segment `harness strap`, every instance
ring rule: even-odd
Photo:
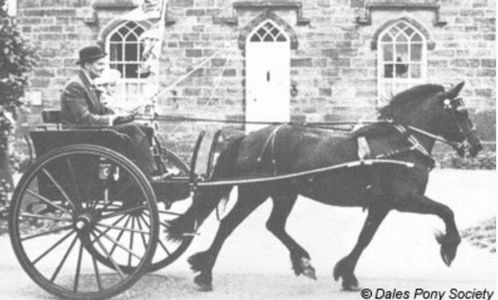
[[[420,143],[416,137],[411,134],[409,134],[407,138],[408,140],[412,145],[409,149],[410,150],[414,150],[419,152],[423,155],[430,160],[431,163],[430,168],[432,169],[435,165],[435,161],[434,159],[427,149]],[[403,134],[407,133],[409,131],[402,125],[393,123],[394,126],[396,130]],[[413,128],[417,129],[417,128],[410,126],[407,127],[411,130],[413,130]]]
[[[271,144],[271,160],[273,168],[273,174],[276,175],[277,173],[276,167],[275,152],[275,140],[277,132],[284,126],[283,124],[275,127],[268,137],[263,147],[260,155],[257,159],[257,162],[261,162],[264,154],[269,145]]]
[[[404,126],[391,120],[384,120],[384,122],[392,125],[397,131],[406,136],[406,138],[411,145],[409,148],[401,149],[391,152],[378,154],[373,157],[372,156],[371,150],[365,137],[363,136],[358,137],[357,141],[358,145],[358,156],[360,160],[373,158],[376,159],[380,159],[393,156],[393,155],[409,151],[417,151],[425,157],[430,160],[430,168],[432,169],[435,165],[435,161],[432,156],[426,148],[420,143],[416,137],[411,134],[409,134],[409,130]],[[407,126],[411,130],[411,126]]]

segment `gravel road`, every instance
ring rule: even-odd
[[[297,203],[289,219],[287,228],[289,233],[306,248],[311,255],[313,264],[317,271],[318,280],[314,281],[303,277],[296,277],[292,272],[288,253],[284,246],[264,228],[264,224],[271,208],[271,202],[266,203],[245,221],[226,242],[214,270],[214,292],[198,292],[192,282],[193,276],[185,260],[189,255],[207,248],[213,237],[217,221],[211,216],[184,256],[165,269],[142,278],[132,289],[116,298],[121,299],[362,299],[359,293],[342,292],[339,282],[334,282],[331,274],[335,263],[352,249],[367,213],[358,208],[342,208],[327,206],[302,198]],[[433,234],[436,229],[444,229],[443,223],[435,217],[393,212],[388,215],[371,244],[360,260],[356,273],[362,287],[371,288],[375,293],[378,289],[408,291],[412,300],[416,288],[446,292],[444,299],[449,299],[450,289],[455,288],[463,291],[496,290],[496,254],[473,246],[467,241],[463,241],[451,269],[446,267],[439,256],[439,248]],[[448,205],[454,210],[459,229],[471,227],[496,215],[497,188],[495,171],[473,171],[435,170],[432,175],[427,194],[434,199]],[[0,237],[0,299],[55,299],[31,281],[21,268],[12,251],[8,236],[4,235]],[[498,299],[494,294],[492,299]]]

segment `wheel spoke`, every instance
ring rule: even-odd
[[[117,241],[110,237],[106,234],[103,234],[102,237],[106,238],[106,239],[115,244],[115,245],[131,255],[132,255],[139,259],[140,261],[141,257],[132,251],[121,244]],[[102,233],[101,231],[95,228],[96,231],[100,233]]]
[[[160,244],[163,249],[167,254],[168,256],[172,254],[171,253],[164,244],[161,239],[158,239],[159,244]]]
[[[174,212],[166,211],[160,211],[159,209],[158,213],[163,214],[178,216],[183,216],[181,215],[183,214]]]
[[[159,244],[168,255],[171,255],[171,253],[164,244],[160,238],[158,240]],[[150,228],[149,224],[142,215],[139,216],[145,224],[146,226]]]
[[[41,200],[47,204],[64,212],[70,215],[72,214],[67,210],[61,206],[58,205],[54,203],[50,200],[39,194],[33,191],[28,188],[26,191],[28,193],[32,195]]]
[[[75,230],[71,231],[54,244],[43,253],[36,259],[31,263],[34,265],[51,251],[54,249],[63,242],[71,235],[76,231],[73,231]]]
[[[117,241],[119,242],[121,239],[124,233],[124,230],[123,230],[118,234]],[[128,216],[128,218],[124,225],[125,228],[129,223],[131,219],[131,216]],[[110,254],[112,255],[116,248],[116,245],[112,245],[114,246],[111,248]],[[108,231],[111,229],[107,230]],[[102,236],[101,234],[100,236]]]
[[[30,239],[43,236],[65,230],[72,228],[72,225],[68,225],[68,226],[61,227],[52,229],[44,232],[39,233],[24,237],[19,240],[24,241],[25,241]]]
[[[145,234],[149,234],[149,232],[141,230],[126,228],[117,226],[113,226],[100,223],[95,224],[98,226],[109,228],[112,229],[121,230],[138,233]]]
[[[159,224],[169,229],[170,227],[170,225],[169,225],[163,221],[158,222],[161,223]],[[149,216],[148,211],[144,211],[145,215],[148,215],[146,216],[150,217],[150,214]]]
[[[115,212],[110,214],[104,215],[100,218],[100,220],[107,219],[116,216],[124,214],[126,214],[139,211],[145,209],[146,207],[146,205],[142,205],[140,206],[126,209],[118,211]]]
[[[104,253],[111,262],[113,265],[115,269],[123,280],[125,280],[125,276],[118,264],[115,262],[111,255],[109,255],[101,241],[98,239],[96,239],[97,242],[101,248]],[[93,233],[92,235],[94,235]]]
[[[71,180],[75,189],[77,200],[82,201],[83,198],[82,197],[79,185],[78,186],[78,182],[76,179],[75,175],[74,168],[70,159],[68,158],[66,158],[66,163],[67,161],[68,168],[70,175]]]
[[[140,234],[141,236],[144,247],[145,249],[147,246],[146,239],[144,234],[142,233]],[[141,216],[137,217],[137,223],[140,231],[142,231],[142,225],[141,224],[140,217]],[[147,232],[145,231],[143,231],[143,232]],[[148,232],[147,233],[148,235]]]
[[[73,241],[69,247],[55,271],[50,280],[50,282],[54,283],[55,280],[62,267],[70,253],[76,242],[78,237],[76,235]]]
[[[73,289],[74,292],[77,292],[79,283],[79,279],[80,275],[81,265],[83,249],[83,245],[80,241],[80,247],[79,251],[77,264],[76,269],[75,279]]]
[[[134,234],[133,232],[130,232],[130,238],[129,249],[132,250],[133,250]],[[131,251],[128,256],[128,266],[131,266],[131,259],[132,261]],[[135,218],[133,215],[132,220],[132,222],[131,227],[134,228],[135,226]]]
[[[67,218],[59,218],[50,216],[46,216],[37,214],[25,213],[21,213],[20,215],[21,217],[25,217],[34,218],[51,220],[58,221],[68,222],[72,222],[74,220]]]
[[[100,291],[102,290],[102,286],[100,276],[98,267],[95,256],[90,253],[90,254],[92,258],[93,265],[95,272],[96,279],[98,288],[99,292]]]
[[[124,215],[117,220],[110,226],[112,226],[116,225],[118,223],[126,217],[126,215]],[[106,233],[111,230],[111,228],[109,228],[107,229],[102,233]],[[99,238],[102,236],[100,235],[97,237]],[[92,243],[96,242],[94,241],[96,240],[92,241]],[[125,225],[126,227],[127,222]]]
[[[72,207],[73,207],[74,211],[80,212],[77,206],[75,204],[69,197],[62,187],[60,185],[46,169],[43,169],[43,173],[50,179],[57,188],[67,202],[69,202]]]

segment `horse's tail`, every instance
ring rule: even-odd
[[[184,234],[191,230],[194,221],[199,227],[216,207],[220,201],[228,196],[233,187],[234,186],[221,186],[219,187],[208,188],[205,190],[198,190],[194,196],[192,206],[181,216],[169,222],[168,239],[178,241],[182,239],[183,234]],[[243,140],[244,136],[238,136],[229,141],[225,149],[220,153],[213,171],[212,179],[228,178],[233,172],[233,166],[236,160],[241,141]]]

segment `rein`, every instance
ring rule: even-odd
[[[451,141],[439,135],[437,135],[427,131],[411,125],[403,125],[392,120],[386,120],[384,121],[394,125],[397,130],[401,132],[405,132],[406,130],[410,130],[421,134],[432,139],[446,144],[458,150],[460,149],[464,149],[468,147],[467,137],[475,130],[475,128],[464,134],[466,140],[459,142]],[[415,149],[417,149],[425,155],[432,157],[432,155],[425,148],[414,136],[410,136],[409,140],[410,139]]]
[[[137,115],[136,120],[156,121],[171,122],[194,122],[211,123],[234,124],[238,124],[242,125],[246,124],[263,125],[286,125],[308,127],[328,129],[332,129],[342,131],[350,131],[350,129],[335,127],[336,126],[355,126],[359,124],[373,124],[379,121],[367,121],[355,122],[351,121],[337,122],[289,122],[263,121],[251,121],[229,120],[219,119],[203,118],[199,118],[179,116],[162,116],[157,114],[152,117]]]

